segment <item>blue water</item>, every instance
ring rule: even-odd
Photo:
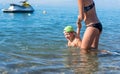
[[[97,55],[79,55],[79,49],[68,49],[66,46],[66,40],[64,37],[63,32],[63,28],[67,25],[72,25],[76,30],[76,23],[75,25],[77,18],[77,8],[73,8],[47,7],[40,7],[39,5],[34,7],[35,8],[35,12],[31,14],[32,13],[21,13],[23,14],[17,13],[16,14],[10,13],[4,13],[0,10],[0,74],[114,74],[119,74],[120,72],[120,25],[119,20],[120,20],[119,16],[120,10],[97,9],[97,13],[99,18],[103,25],[103,31],[100,38],[99,46],[99,50],[106,50],[110,52],[112,54],[100,53]],[[81,31],[81,36],[82,36],[85,29],[84,23],[83,22],[83,27]],[[43,14],[43,10],[47,12],[47,14]],[[0,9],[5,8],[4,4]]]

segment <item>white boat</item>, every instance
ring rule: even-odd
[[[7,9],[2,9],[3,12],[10,13],[25,13],[34,12],[34,10],[32,6],[27,2],[27,0],[23,1],[20,2],[23,4],[19,5],[21,4],[10,4],[10,7]]]

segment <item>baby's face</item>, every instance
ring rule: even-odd
[[[66,39],[70,39],[73,35],[73,32],[64,32],[64,35]]]

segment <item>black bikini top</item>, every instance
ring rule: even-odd
[[[86,12],[93,8],[95,6],[94,1],[91,5],[84,7],[84,12]]]

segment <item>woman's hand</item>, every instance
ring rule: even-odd
[[[83,14],[82,16],[80,15],[78,15],[78,16],[78,22],[82,22],[84,18]]]

